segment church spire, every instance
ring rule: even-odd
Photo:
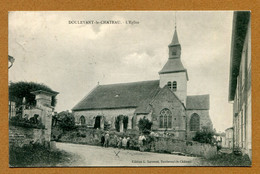
[[[169,46],[172,45],[180,45],[178,38],[177,29],[177,24],[176,15],[176,11],[175,14],[175,29],[172,41]]]
[[[177,28],[175,24],[175,30],[174,35],[172,41],[170,45],[180,45],[178,38],[177,32]]]
[[[169,59],[176,58],[180,58],[181,54],[181,46],[179,42],[177,31],[176,18],[175,21],[175,29],[172,41],[168,46],[169,48]]]

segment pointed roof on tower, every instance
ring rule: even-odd
[[[172,41],[169,46],[174,45],[180,45],[178,38],[176,26],[175,25],[175,30],[174,35]]]
[[[178,37],[176,23],[175,25],[175,29],[172,41],[168,46],[169,48],[169,57],[166,63],[162,69],[163,70],[159,71],[159,74],[178,73],[179,72],[186,72],[187,81],[188,79],[187,69],[185,69],[180,58],[181,54],[181,45],[180,45]]]

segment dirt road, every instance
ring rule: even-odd
[[[165,154],[146,152],[142,152],[130,150],[126,150],[113,148],[107,148],[96,146],[84,145],[65,143],[56,143],[57,148],[78,156],[79,156],[79,159],[72,163],[60,164],[60,166],[197,166],[202,164],[200,158],[194,157],[181,156],[169,154]]]

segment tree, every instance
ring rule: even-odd
[[[203,127],[201,131],[197,131],[194,138],[192,139],[195,141],[202,143],[212,144],[214,139],[214,137],[213,137],[215,133],[213,132],[215,131],[213,131],[207,127]]]
[[[58,116],[57,115],[59,122],[60,120],[59,125],[59,126],[64,132],[64,130],[68,131],[74,129],[75,127],[75,119],[73,114],[67,111],[63,111],[59,113]]]
[[[148,120],[148,119],[144,117],[145,118],[141,118],[138,123],[139,130],[143,132],[150,132],[152,126],[152,122]]]
[[[47,86],[46,85],[33,82],[26,82],[20,81],[22,82],[14,82],[16,83],[11,82],[9,86],[9,100],[15,102],[17,107],[20,107],[18,106],[22,105],[23,99],[24,96],[26,101],[26,103],[24,104],[35,106],[36,102],[35,99],[35,95],[31,94],[31,92],[39,90],[43,90],[49,92],[54,92],[52,89]],[[57,99],[56,101],[56,96],[53,96],[52,98],[51,105],[54,106],[56,105]]]

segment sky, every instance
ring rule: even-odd
[[[8,54],[15,58],[14,66],[9,70],[9,81],[15,82],[22,81],[42,83],[59,92],[57,99],[56,111],[70,110],[97,85],[140,81],[155,80],[159,79],[159,72],[168,59],[168,46],[172,39],[176,22],[179,41],[182,48],[181,60],[188,73],[189,78],[187,95],[210,94],[210,117],[217,131],[222,131],[232,126],[232,104],[228,103],[229,68],[233,11],[227,11],[188,11],[148,11],[144,12],[138,11],[99,12],[77,11],[65,12],[29,11],[25,12],[9,12],[9,37]],[[108,24],[102,21],[116,21],[120,24]],[[94,23],[90,21],[102,22],[102,24]],[[131,25],[125,21],[133,21]]]

